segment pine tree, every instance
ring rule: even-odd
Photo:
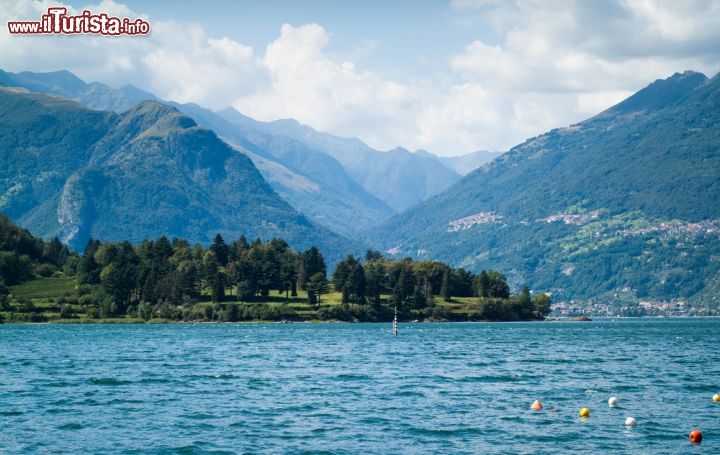
[[[314,306],[314,300],[319,306],[321,295],[329,293],[329,284],[326,277],[323,273],[319,272],[309,278],[307,285],[309,303]]]
[[[344,304],[350,303],[352,290],[351,277],[353,273],[353,267],[357,261],[351,254],[337,264],[332,278],[334,289],[342,293],[341,302]]]
[[[440,292],[441,297],[447,302],[451,301],[450,286],[451,286],[450,279],[450,270],[446,269],[443,274],[441,287]]]
[[[362,264],[358,260],[353,266],[350,279],[351,291],[352,299],[354,303],[361,304],[365,304],[365,286],[366,288],[365,275],[364,270]]]
[[[214,240],[212,245],[210,246],[210,250],[214,252],[216,256],[218,262],[222,267],[227,266],[229,258],[230,250],[220,233],[217,233]]]
[[[323,255],[317,247],[313,246],[302,254],[298,269],[298,282],[302,290],[306,288],[306,284],[308,279],[317,273],[321,273],[326,276],[327,271]]]
[[[381,296],[383,285],[383,268],[381,264],[370,262],[364,267],[365,271],[366,294],[373,306],[378,307],[381,303]]]
[[[474,285],[475,289],[475,294],[479,297],[485,298],[489,297],[490,288],[490,284],[489,279],[487,272],[484,270],[476,277]]]

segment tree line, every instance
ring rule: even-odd
[[[281,239],[247,241],[244,236],[228,244],[219,233],[209,246],[191,245],[185,240],[161,237],[134,245],[128,242],[103,242],[90,240],[81,255],[71,252],[57,239],[45,242],[14,226],[4,218],[0,218],[0,308],[8,311],[8,287],[36,277],[61,273],[75,277],[76,291],[59,299],[59,310],[69,316],[80,306],[89,317],[104,318],[131,316],[145,319],[216,320],[297,319],[298,313],[285,303],[298,301],[301,289],[307,305],[323,319],[373,321],[390,320],[396,310],[403,319],[461,319],[516,320],[541,318],[550,311],[550,298],[544,294],[536,294],[532,299],[527,286],[514,296],[504,275],[496,271],[484,271],[477,274],[436,261],[391,260],[374,250],[367,250],[364,259],[349,255],[338,263],[330,277],[323,253],[315,246],[298,253]],[[473,297],[469,307],[455,313],[446,305],[438,305],[438,301],[453,302],[459,297],[465,305]],[[332,291],[340,293],[339,305],[323,305],[323,296]],[[32,312],[32,302],[17,302],[14,310]],[[196,305],[209,299],[210,305]]]

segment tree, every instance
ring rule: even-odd
[[[365,273],[362,265],[353,255],[349,255],[338,264],[333,275],[333,284],[336,290],[342,292],[342,303],[354,303],[361,304],[365,303]]]
[[[230,252],[230,248],[228,247],[220,233],[217,233],[213,242],[209,249],[214,252],[218,262],[221,266],[225,267],[228,263]]]
[[[228,321],[233,322],[238,321],[239,317],[239,309],[237,304],[235,303],[230,303],[226,305],[226,316]]]
[[[537,293],[534,297],[534,309],[542,319],[551,312],[551,298],[548,294],[542,293]]]
[[[526,319],[532,316],[533,306],[532,299],[531,301],[530,291],[527,285],[524,285],[521,290],[518,296],[518,301],[521,315],[521,319]]]
[[[450,290],[451,294],[460,297],[470,297],[474,295],[473,288],[473,281],[475,277],[472,273],[462,268],[450,272],[450,282],[451,283]]]
[[[155,265],[161,268],[167,268],[169,264],[168,263],[169,258],[172,256],[173,252],[172,246],[166,236],[162,236],[154,242],[152,250],[152,260]]]
[[[78,262],[78,284],[96,284],[100,282],[100,271],[102,267],[95,260],[95,254],[100,247],[100,241],[96,240],[90,239],[85,247],[85,250],[82,256]]]
[[[385,274],[383,265],[376,262],[367,262],[364,268],[365,270],[365,284],[366,296],[370,299],[370,303],[377,308],[381,303],[381,296],[383,288],[383,279]]]
[[[5,281],[7,285],[14,285],[30,279],[33,277],[32,268],[32,261],[30,257],[24,254],[20,255],[16,252],[0,251],[0,277]]]
[[[5,285],[3,281],[0,281],[0,310],[7,310],[10,308],[9,301],[9,290]]]
[[[238,301],[244,302],[248,301],[254,295],[255,291],[248,280],[241,280],[237,282],[236,289],[236,297]]]
[[[237,240],[232,243],[230,247],[230,252],[229,261],[235,262],[239,260],[247,249],[249,249],[249,245],[244,235]]]
[[[367,262],[374,261],[378,261],[383,259],[383,255],[379,251],[371,249],[367,249],[365,256],[365,261]]]
[[[317,273],[321,273],[327,277],[327,270],[323,255],[317,247],[313,246],[302,254],[298,269],[298,282],[301,288],[302,289],[306,289],[306,284],[309,278]]]
[[[124,314],[131,297],[137,286],[137,278],[139,259],[132,246],[127,240],[118,244],[105,244],[96,253],[96,259],[103,267],[100,276],[103,287],[111,299],[108,308],[111,308],[111,315],[115,315],[115,311],[120,315]]]
[[[315,292],[308,290],[307,296],[308,298],[308,304],[312,307],[314,307],[318,305],[318,298]]]
[[[488,274],[484,269],[474,280],[474,287],[476,296],[485,298],[489,297],[490,287],[490,283],[489,279]]]
[[[450,286],[451,286],[450,279],[450,270],[446,269],[444,273],[443,272],[442,282],[440,290],[440,294],[443,299],[447,302],[451,301]]]
[[[488,297],[496,298],[505,299],[509,298],[510,294],[510,288],[507,282],[507,278],[502,273],[495,271],[487,271],[488,285]]]
[[[33,303],[29,298],[25,297],[21,297],[17,299],[19,306],[19,308],[20,312],[27,313],[31,313],[35,312],[36,308]]]
[[[213,302],[222,302],[225,296],[226,276],[222,270],[218,270],[215,274],[212,280],[211,285],[211,296]]]
[[[49,242],[44,245],[43,254],[43,260],[52,264],[60,268],[65,262],[69,253],[67,249],[60,241],[57,237],[53,237]]]
[[[337,264],[332,278],[334,290],[341,292],[342,296],[341,299],[342,303],[350,303],[350,287],[351,289],[350,281],[353,267],[356,261],[356,260],[351,254]]]
[[[220,268],[220,265],[217,259],[215,252],[211,250],[205,253],[203,257],[200,271],[200,275],[204,283],[206,288],[212,287],[216,276]]]
[[[147,321],[152,318],[152,308],[145,302],[143,302],[139,304],[138,309],[138,316],[144,320]]]
[[[366,304],[365,296],[365,292],[366,286],[364,269],[361,263],[358,261],[353,267],[351,275],[351,298],[354,303],[361,304]]]
[[[412,299],[415,288],[415,275],[410,262],[404,261],[400,266],[395,285],[393,288],[393,302],[402,313],[409,309],[409,304]]]
[[[288,290],[293,297],[297,296],[298,264],[300,261],[299,255],[295,254],[290,248],[286,246],[287,247],[277,252],[278,259],[280,262],[280,283],[286,294],[286,300],[288,297]]]
[[[433,305],[432,292],[432,286],[427,276],[416,274],[416,280],[413,292],[413,304],[415,309],[421,309]]]
[[[307,284],[308,297],[309,303],[314,304],[310,301],[316,300],[318,305],[320,302],[321,295],[329,293],[329,285],[328,281],[326,277],[323,273],[319,272],[310,277]]]

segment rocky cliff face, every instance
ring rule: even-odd
[[[82,249],[90,238],[137,241],[162,235],[182,237],[192,242],[209,243],[218,231],[230,240],[243,235],[249,238],[285,238],[294,248],[303,249],[315,245],[325,250],[332,261],[347,253],[361,251],[361,246],[315,225],[281,199],[264,180],[249,158],[220,140],[212,131],[202,128],[172,107],[152,101],[143,102],[120,115],[93,111],[72,102],[53,97],[0,88],[0,140],[0,153],[3,182],[0,191],[8,215],[25,227],[46,237],[57,235],[76,249]]]

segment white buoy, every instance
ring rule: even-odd
[[[395,313],[393,323],[393,332],[394,336],[396,336],[398,335],[397,318],[397,310],[395,306]]]
[[[616,406],[617,402],[617,398],[614,396],[613,396],[609,398],[608,401],[609,406],[612,407]]]
[[[635,418],[631,417],[627,417],[625,421],[625,425],[628,426],[636,426],[637,424],[637,422]]]

